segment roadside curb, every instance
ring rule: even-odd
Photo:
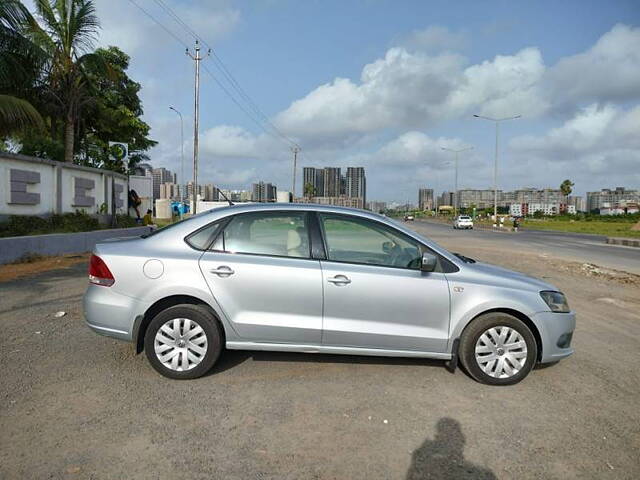
[[[46,256],[82,253],[93,250],[96,244],[108,239],[139,236],[150,231],[150,227],[133,227],[131,228],[98,230],[85,232],[38,235],[0,238],[0,265],[13,262],[27,255],[33,254]]]
[[[620,245],[640,248],[640,239],[627,238],[615,237],[607,237],[606,243],[614,245]]]

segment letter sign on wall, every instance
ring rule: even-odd
[[[10,169],[10,192],[11,194],[9,203],[27,205],[36,205],[40,203],[40,193],[35,193],[27,192],[27,185],[40,184],[40,173],[33,171],[14,169]]]
[[[95,198],[87,195],[88,191],[93,190],[95,186],[95,181],[93,180],[80,177],[74,177],[74,191],[73,206],[90,207],[95,205]]]

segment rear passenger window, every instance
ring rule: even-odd
[[[225,228],[223,234],[224,251],[231,253],[242,253],[304,258],[310,258],[309,239],[306,213],[302,212],[298,213],[260,212],[258,213],[241,214],[234,217]]]
[[[185,240],[190,246],[198,250],[206,250],[215,234],[217,233],[221,223],[217,222],[209,225],[189,235]]]

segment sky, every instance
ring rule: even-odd
[[[565,177],[573,181],[575,194],[612,187],[640,188],[640,1],[634,0],[523,1],[519,0],[398,1],[192,0],[95,0],[102,27],[97,45],[116,45],[131,56],[130,76],[142,85],[141,96],[152,138],[160,143],[149,152],[152,166],[168,168],[182,175],[180,119],[168,106],[177,108],[184,117],[184,177],[192,178],[194,62],[185,54],[185,45],[193,47],[193,32],[215,51],[202,61],[199,183],[216,183],[220,188],[246,189],[259,180],[275,183],[281,191],[292,189],[292,141],[302,148],[298,159],[297,194],[302,194],[302,166],[365,166],[368,200],[416,202],[418,187],[434,188],[438,192],[454,189],[453,154],[442,149],[474,148],[459,155],[459,188],[492,188],[495,150],[495,124],[472,116],[521,117],[500,124],[498,186],[505,190],[523,187],[558,187]]]

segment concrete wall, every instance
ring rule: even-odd
[[[150,227],[136,227],[132,228],[101,230],[85,232],[14,237],[0,238],[0,264],[13,262],[28,254],[53,255],[80,253],[91,251],[95,245],[107,239],[137,236],[150,232]]]
[[[44,159],[0,152],[0,220],[10,215],[37,215],[42,216],[58,213],[74,212],[78,210],[90,214],[98,214],[102,205],[106,205],[106,213],[111,213],[112,181],[114,186],[116,212],[122,214],[127,212],[127,203],[128,181],[127,176],[106,170],[86,167]]]
[[[141,204],[139,207],[139,214],[143,217],[148,209],[153,209],[153,178],[150,176],[129,176],[129,188],[135,190],[141,200]],[[129,209],[129,215],[135,218],[135,212],[133,209]]]

